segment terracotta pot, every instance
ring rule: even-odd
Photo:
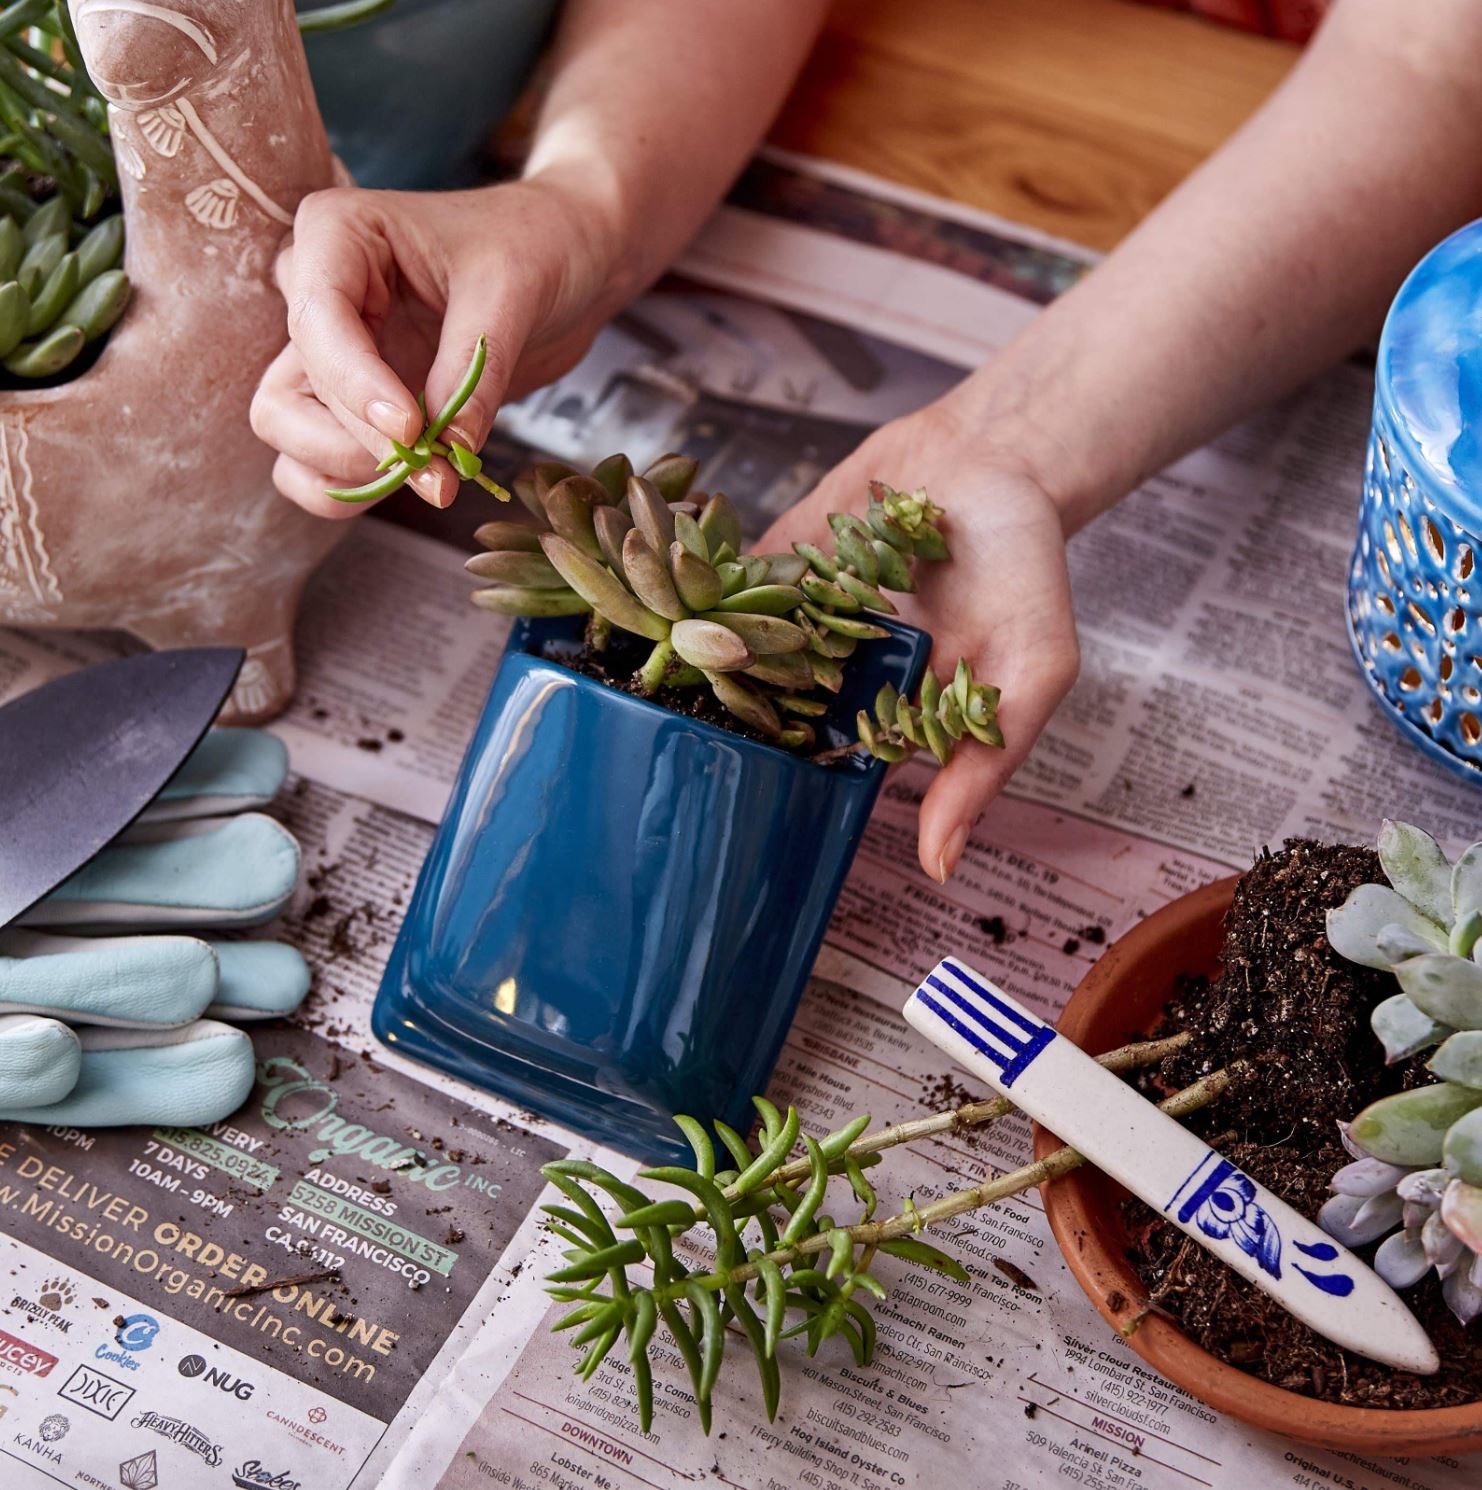
[[[1330,1448],[1383,1456],[1482,1452],[1482,1401],[1461,1407],[1407,1411],[1336,1406],[1278,1388],[1223,1362],[1189,1340],[1168,1319],[1147,1314],[1126,1342],[1160,1373],[1214,1409],[1251,1426]],[[1210,884],[1166,906],[1109,947],[1072,995],[1058,1024],[1058,1030],[1090,1053],[1101,1053],[1153,1028],[1179,974],[1218,972],[1224,920],[1236,882],[1232,876]],[[1128,1239],[1120,1204],[1127,1193],[1090,1167],[1040,1187],[1046,1212],[1069,1269],[1106,1321],[1121,1334],[1140,1313],[1146,1289],[1125,1257]],[[1033,1142],[1039,1158],[1061,1145],[1053,1135],[1036,1125]]]

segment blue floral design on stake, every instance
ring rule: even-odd
[[[1274,1278],[1281,1278],[1282,1236],[1271,1215],[1257,1202],[1257,1184],[1230,1162],[1211,1150],[1185,1179],[1164,1208],[1183,1225],[1194,1224],[1204,1234],[1215,1240],[1229,1240]],[[1342,1298],[1354,1291],[1353,1279],[1342,1271],[1314,1272],[1294,1261],[1293,1269],[1315,1287],[1332,1296]],[[1340,1259],[1339,1249],[1320,1237],[1311,1244],[1292,1238],[1293,1247],[1315,1263],[1331,1263]]]
[[[1191,1219],[1204,1234],[1218,1240],[1230,1239],[1265,1271],[1275,1278],[1280,1278],[1282,1241],[1278,1228],[1264,1208],[1257,1203],[1255,1183],[1226,1160],[1212,1153],[1199,1169],[1214,1161],[1203,1181],[1184,1202],[1178,1212],[1178,1219],[1187,1224]],[[1197,1168],[1181,1191],[1200,1173]]]

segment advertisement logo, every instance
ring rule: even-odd
[[[70,1331],[72,1320],[62,1317],[60,1311],[76,1299],[76,1288],[63,1278],[50,1278],[44,1282],[38,1298],[34,1300],[18,1295],[13,1297],[10,1304],[11,1309],[26,1314],[40,1323],[64,1333]]]
[[[58,1392],[59,1396],[108,1420],[115,1420],[136,1390],[87,1365],[79,1365]]]
[[[63,1463],[61,1452],[52,1446],[66,1436],[71,1427],[70,1420],[60,1414],[52,1414],[43,1420],[35,1437],[22,1433],[15,1434],[11,1442],[34,1456],[59,1466]]]
[[[285,1471],[275,1473],[267,1469],[257,1460],[248,1460],[232,1474],[233,1483],[242,1490],[300,1490],[300,1482]]]
[[[139,1370],[139,1363],[135,1355],[151,1348],[160,1329],[160,1322],[152,1315],[140,1313],[115,1319],[115,1343],[120,1348],[114,1349],[105,1344],[97,1347],[93,1358],[111,1362],[131,1371]]]
[[[152,1346],[160,1328],[159,1320],[150,1315],[141,1313],[126,1317],[116,1329],[115,1340],[120,1346],[129,1351],[137,1353],[145,1351]]]
[[[40,1425],[39,1432],[42,1439],[49,1443],[58,1441],[65,1436],[70,1429],[70,1420],[61,1414],[53,1414],[45,1418]]]
[[[57,1363],[57,1358],[25,1341],[0,1330],[0,1368],[41,1377],[46,1377]]]
[[[189,1354],[179,1361],[177,1369],[182,1376],[192,1379],[204,1376],[206,1383],[242,1401],[250,1400],[255,1390],[255,1384],[216,1367],[209,1367],[205,1359],[197,1354]]]
[[[118,1472],[120,1484],[124,1490],[156,1490],[159,1484],[156,1451],[149,1451],[120,1463]]]
[[[132,1426],[137,1429],[147,1429],[188,1450],[202,1459],[211,1467],[218,1467],[221,1461],[221,1449],[196,1428],[181,1419],[169,1417],[153,1412],[144,1412],[132,1418]]]
[[[325,1421],[327,1417],[326,1410],[317,1405],[310,1408],[306,1415],[309,1421],[317,1426]]]

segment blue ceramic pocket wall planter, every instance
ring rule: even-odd
[[[1357,542],[1349,570],[1347,611],[1351,641],[1368,680],[1395,724],[1428,755],[1482,785],[1482,509],[1482,223],[1473,223],[1445,240],[1424,258],[1401,287],[1386,320],[1377,361],[1375,401]]]
[[[671,1121],[677,1112],[749,1127],[751,1094],[764,1091],[887,768],[860,754],[826,767],[605,686],[540,655],[550,646],[574,652],[582,643],[583,619],[517,622],[385,971],[373,1016],[374,1033],[393,1049],[518,1102],[596,1139],[649,1159],[683,1159],[690,1153]],[[850,722],[885,681],[914,694],[930,652],[929,635],[887,622],[890,636],[861,646],[851,660],[834,717]]]

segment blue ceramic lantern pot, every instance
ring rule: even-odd
[[[1366,465],[1359,534],[1349,573],[1348,610],[1351,638],[1366,675],[1398,727],[1431,756],[1482,785],[1482,481],[1482,223],[1471,224],[1440,244],[1411,272],[1391,307],[1380,343],[1373,422]]]
[[[884,764],[859,754],[827,767],[609,688],[541,654],[580,646],[584,624],[578,619],[517,622],[389,961],[373,1014],[374,1033],[391,1048],[523,1104],[599,1140],[648,1158],[684,1158],[689,1152],[671,1121],[677,1112],[749,1127],[751,1094],[764,1091],[883,779]],[[889,623],[890,637],[860,646],[846,670],[836,716],[849,722],[887,680],[907,694],[917,689],[931,648],[927,634]]]

